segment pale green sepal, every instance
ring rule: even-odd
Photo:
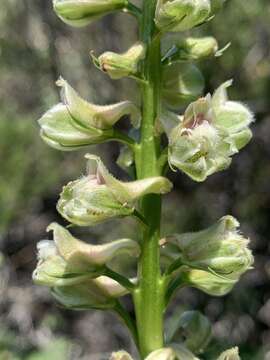
[[[53,0],[53,4],[54,10],[61,20],[69,25],[76,27],[81,27],[87,25],[105,15],[118,9],[122,9],[126,6],[127,2],[126,0]]]
[[[44,240],[39,242],[37,246],[38,250],[38,258],[39,258],[37,266],[33,274],[33,281],[38,284],[51,287],[56,286],[67,286],[71,285],[76,284],[86,279],[92,278],[96,277],[100,275],[100,269],[94,268],[88,268],[87,270],[83,270],[72,264],[65,261],[59,254],[54,242],[48,240]]]
[[[185,31],[190,29],[204,22],[209,16],[211,9],[210,0],[159,0],[157,4],[155,16],[155,22],[157,27],[163,32],[172,31],[172,32]]]
[[[201,360],[198,358],[190,351],[184,346],[180,344],[171,343],[170,346],[175,351],[176,357],[177,360]]]
[[[145,359],[146,360],[176,360],[176,355],[173,349],[171,348],[162,348],[157,350],[156,350],[150,353]]]
[[[140,251],[139,245],[135,241],[128,239],[117,240],[103,245],[90,245],[72,236],[68,230],[56,223],[53,223],[48,226],[47,231],[53,231],[55,244],[59,253],[65,261],[80,268],[98,267],[103,265],[110,261],[114,256],[125,253],[137,257]]]
[[[105,72],[113,79],[119,79],[123,77],[131,75],[135,75],[138,73],[138,69],[139,61],[145,57],[145,45],[139,42],[136,43],[128,50],[125,53],[119,54],[112,52],[106,52],[99,56],[98,60],[98,64],[101,69]]]
[[[49,145],[57,149],[66,151],[80,149],[84,146],[99,143],[107,138],[106,133],[98,129],[93,128],[83,131],[84,129],[80,130],[72,118],[65,105],[61,104],[58,104],[45,113],[38,121],[41,128],[40,133],[43,140]]]
[[[233,288],[238,281],[238,277],[234,278],[229,276],[223,276],[212,273],[206,271],[193,269],[189,270],[186,269],[183,274],[183,280],[186,285],[196,288],[212,296],[223,296],[229,293]]]
[[[166,323],[166,342],[169,343],[173,342],[178,343],[183,343],[183,345],[191,351],[195,353],[202,353],[209,343],[211,339],[212,333],[211,329],[211,325],[208,319],[202,314],[198,311],[185,311],[180,316],[177,314],[173,315]]]
[[[133,359],[126,351],[122,350],[112,353],[109,360],[133,360]]]
[[[185,63],[176,63],[169,65],[165,66],[163,70],[163,80],[162,95],[163,99],[167,105],[173,108],[178,108],[186,104],[195,99],[202,94],[205,84],[203,76],[199,69],[193,64]]]
[[[218,358],[217,360],[241,360],[240,356],[239,355],[239,351],[237,347],[234,347],[234,348],[224,351]]]
[[[94,279],[89,279],[81,281],[81,282],[71,286],[64,286],[66,287],[57,286],[53,288],[52,292],[57,301],[61,304],[67,308],[72,309],[78,310],[95,309],[104,309],[113,308],[116,303],[116,298],[123,296],[129,293],[127,289],[126,289],[116,281],[105,276],[101,276]]]
[[[102,130],[109,129],[125,115],[129,115],[132,123],[134,127],[139,127],[141,116],[139,109],[130,101],[124,101],[110,105],[98,105],[92,104],[81,98],[78,94],[64,79],[60,78],[56,84],[62,88],[61,94],[63,103],[65,104],[73,119],[83,127],[88,129],[96,128]]]
[[[132,150],[127,146],[122,146],[120,150],[120,152],[116,162],[119,167],[123,170],[127,172],[130,176],[134,176],[132,167],[134,164],[134,155]]]

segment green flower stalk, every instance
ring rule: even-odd
[[[110,13],[118,11],[132,14],[138,22],[140,35],[138,41],[125,52],[121,54],[106,51],[97,58],[91,53],[95,65],[113,79],[128,77],[138,82],[140,86],[141,100],[140,108],[128,100],[109,105],[96,105],[83,99],[64,79],[60,78],[57,83],[61,90],[61,102],[54,106],[39,119],[41,137],[49,146],[62,151],[73,151],[91,145],[113,140],[123,145],[116,163],[132,178],[127,182],[113,177],[98,155],[85,154],[88,163],[86,175],[64,186],[57,205],[57,211],[73,226],[94,226],[116,218],[132,217],[138,221],[138,242],[125,237],[105,244],[91,244],[79,240],[61,225],[52,222],[47,231],[53,231],[53,240],[43,240],[38,243],[38,263],[33,275],[34,282],[49,288],[55,300],[63,307],[73,310],[84,310],[93,309],[114,311],[122,320],[129,330],[138,350],[138,360],[199,360],[211,339],[211,325],[207,318],[194,309],[175,314],[165,322],[164,316],[168,304],[177,291],[184,287],[192,287],[212,296],[223,296],[229,293],[245,272],[252,268],[254,259],[248,247],[250,240],[239,232],[239,223],[233,216],[224,216],[209,228],[196,232],[168,235],[161,239],[162,207],[162,196],[172,190],[172,184],[166,176],[169,169],[178,169],[197,182],[205,181],[210,175],[229,167],[233,156],[246,146],[252,136],[250,126],[254,119],[251,111],[243,103],[228,100],[227,89],[232,82],[228,81],[221,85],[213,94],[202,97],[205,80],[195,61],[222,55],[228,45],[219,51],[216,39],[211,36],[200,38],[184,33],[212,19],[225,0],[143,0],[142,6],[138,7],[127,0],[53,0],[53,6],[56,13],[65,23],[77,27],[86,25]],[[113,268],[119,256],[130,256],[137,262],[137,274],[130,278]],[[169,32],[181,32],[181,40],[176,42],[164,55],[161,50],[163,35]],[[238,349],[234,348],[213,356],[218,360],[240,360]],[[129,116],[131,129],[126,133],[116,129],[116,125],[123,116]],[[123,350],[112,353],[110,360],[134,360],[130,354]],[[128,295],[134,304],[134,311],[130,315],[121,298]],[[179,115],[171,110],[183,107],[187,109]]]

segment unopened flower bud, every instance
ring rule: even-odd
[[[55,106],[43,115],[38,121],[41,128],[40,134],[44,141],[49,145],[57,149],[66,151],[80,149],[84,146],[99,143],[112,137],[111,127],[124,115],[130,115],[133,126],[139,126],[140,120],[140,113],[137,107],[129,101],[125,101],[111,105],[102,106],[89,103],[81,98],[69,84],[61,79],[56,83],[62,87],[62,103]]]
[[[175,316],[173,316],[171,321],[169,321],[166,333],[166,339],[169,343],[173,342],[177,343],[181,342],[191,351],[195,353],[201,353],[205,349],[209,342],[212,334],[211,329],[211,325],[208,319],[198,311],[187,311],[182,313],[180,317],[175,318]]]
[[[59,17],[66,23],[72,26],[77,27],[85,26],[98,19],[105,15],[114,11],[123,9],[127,4],[127,0],[53,0],[53,4],[54,10]]]
[[[219,356],[217,360],[241,360],[240,356],[239,355],[239,351],[237,347],[235,347],[233,348],[225,351]]]
[[[95,279],[88,279],[86,280],[71,286],[57,286],[52,289],[52,293],[55,299],[63,306],[69,309],[81,310],[92,309],[104,309],[113,308],[115,305],[115,299],[119,297],[127,294],[128,292],[125,288],[115,281],[111,279],[104,276],[102,276]]]
[[[35,282],[47,286],[66,286],[80,282],[85,279],[94,278],[101,274],[103,265],[110,261],[114,257],[123,252],[133,256],[139,256],[139,246],[135,241],[128,239],[123,239],[102,245],[91,245],[83,242],[73,237],[67,229],[53,222],[48,228],[48,231],[53,230],[54,236],[54,241],[44,240],[38,243],[38,255],[39,261],[33,276]]]
[[[122,350],[120,351],[119,351],[112,353],[110,359],[108,360],[133,360],[133,359],[126,351]]]
[[[176,355],[173,349],[171,348],[162,348],[160,349],[159,349],[150,353],[146,358],[145,360],[176,360]]]
[[[178,108],[181,106],[186,104],[195,99],[202,94],[205,85],[203,76],[200,71],[195,65],[187,63],[177,63],[165,66],[163,72],[163,82],[162,95],[164,100],[167,105],[173,108]]]
[[[208,36],[210,37],[205,37],[199,38],[189,37],[184,40],[178,45],[179,51],[179,57],[183,60],[198,60],[203,58],[210,57],[215,55],[218,49],[218,44],[215,38]]]
[[[158,0],[155,16],[155,22],[157,27],[163,32],[171,31],[172,32],[185,31],[190,29],[204,22],[209,16],[211,9],[210,0]]]
[[[175,115],[175,120],[180,120],[178,125],[167,134],[169,138],[169,162],[172,166],[181,170],[196,181],[203,181],[210,175],[218,171],[226,169],[231,164],[231,157],[247,144],[250,140],[252,136],[249,126],[254,119],[252,114],[246,106],[240,103],[228,100],[226,89],[233,82],[229,81],[219,87],[212,97],[209,93],[205,98],[201,98],[190,104],[185,112],[184,117],[180,118]],[[166,112],[160,119],[166,132]]]
[[[112,52],[106,52],[99,56],[98,60],[98,64],[101,69],[105,72],[113,79],[119,79],[126,76],[132,75],[136,75],[138,72],[138,67],[139,61],[143,59],[145,55],[145,46],[141,43],[136,43],[127,51],[125,53],[119,54]]]
[[[88,154],[86,157],[88,160],[88,172],[87,176],[75,181],[69,183],[64,188],[57,206],[58,210],[62,216],[72,223],[83,226],[89,226],[97,224],[111,218],[132,215],[134,212],[134,202],[143,195],[153,193],[161,194],[170,191],[172,185],[169,180],[163,177],[153,177],[141,180],[130,182],[123,182],[118,180],[110,174],[98,156]]]
[[[248,248],[249,240],[243,237],[238,231],[239,225],[238,221],[231,216],[223,216],[217,223],[206,229],[198,232],[181,234],[177,234],[171,237],[169,241],[175,245],[179,251],[179,255],[183,263],[194,268],[205,270],[211,270],[216,273],[221,275],[225,275],[229,274],[233,275],[237,274],[238,277],[249,269],[253,263],[253,257],[251,252]]]

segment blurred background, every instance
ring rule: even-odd
[[[100,153],[114,174],[124,179],[126,175],[115,164],[119,151],[118,144],[106,144],[74,153],[62,153],[47,147],[39,137],[39,130],[36,120],[59,99],[55,82],[60,74],[66,79],[85,97],[99,105],[129,98],[138,101],[135,83],[126,79],[113,82],[90,63],[89,50],[99,54],[106,50],[124,51],[137,40],[137,27],[133,18],[123,14],[109,16],[83,29],[70,28],[57,19],[52,10],[51,1],[37,0],[6,0],[0,7],[0,270],[0,360],[21,359],[86,359],[97,360],[106,359],[106,353],[122,348],[135,351],[126,331],[113,314],[95,311],[81,312],[66,311],[56,305],[47,289],[33,285],[31,275],[36,263],[36,242],[47,237],[45,227],[52,221],[63,222],[54,208],[63,184],[82,175],[85,168],[84,154],[88,151]],[[240,348],[243,360],[270,360],[270,268],[269,245],[270,223],[270,56],[270,0],[244,1],[228,0],[224,9],[212,22],[197,29],[193,34],[215,35],[221,47],[231,41],[231,46],[222,57],[203,61],[199,65],[206,78],[206,91],[211,91],[227,79],[234,78],[234,85],[230,90],[230,98],[243,100],[254,111],[257,121],[252,127],[254,135],[252,142],[235,157],[229,170],[212,176],[203,184],[194,183],[179,173],[168,174],[175,184],[175,190],[165,198],[163,210],[163,233],[198,230],[209,225],[225,214],[233,214],[242,223],[242,231],[249,236],[256,259],[255,268],[244,276],[232,293],[222,298],[212,298],[194,290],[181,291],[170,308],[202,310],[212,321],[214,336],[206,357],[210,360],[217,351],[236,345]],[[92,242],[106,241],[128,236],[137,238],[136,222],[125,220],[111,222],[89,229],[79,229],[81,237]],[[126,128],[127,121],[123,120],[122,127]]]

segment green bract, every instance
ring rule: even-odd
[[[204,89],[204,79],[199,69],[195,65],[183,62],[180,63],[170,64],[164,67],[163,72],[163,80],[162,95],[164,100],[167,105],[173,108],[179,108],[179,106],[185,105],[189,102],[196,99],[197,97],[201,95]]]
[[[174,236],[168,238],[169,243],[172,247],[171,251],[171,255],[177,257],[178,255],[183,264],[202,270],[210,270],[220,275],[235,274],[239,275],[250,269],[253,262],[253,257],[251,252],[248,248],[249,240],[243,237],[238,231],[239,224],[237,220],[231,216],[225,216],[218,221],[217,223],[206,229],[198,232],[172,235]]]
[[[120,253],[127,253],[132,256],[139,256],[139,246],[135,241],[128,239],[123,239],[102,245],[91,245],[83,242],[72,236],[68,230],[56,223],[52,223],[48,228],[48,231],[52,230],[54,234],[54,241],[44,240],[38,243],[38,253],[39,261],[36,269],[33,274],[34,281],[39,284],[52,287],[57,286],[67,286],[81,282],[89,279],[98,277],[103,271],[103,266]]]
[[[129,50],[122,54],[118,54],[113,52],[106,52],[99,56],[97,60],[97,65],[113,79],[119,79],[126,76],[132,75],[136,75],[138,71],[138,67],[139,61],[143,59],[145,55],[145,46],[141,43],[135,43]]]
[[[43,115],[38,121],[41,128],[40,134],[44,141],[49,145],[57,149],[66,151],[79,149],[84,146],[99,143],[114,137],[112,130],[113,125],[125,115],[129,115],[134,126],[139,126],[140,120],[140,113],[137,107],[131,101],[125,101],[110,105],[102,106],[92,104],[82,99],[72,87],[65,80],[61,79],[56,83],[62,87],[62,103],[55,106]]]
[[[225,351],[219,356],[217,360],[241,360],[240,355],[239,357],[239,352],[237,347],[235,347],[233,348]]]
[[[124,9],[128,2],[125,0],[53,0],[53,4],[54,10],[59,17],[66,23],[72,26],[79,27],[84,26],[89,24],[93,21],[98,19],[107,14],[116,10]]]
[[[89,226],[97,224],[105,220],[115,217],[120,217],[130,215],[134,213],[134,201],[146,194],[154,193],[158,194],[162,194],[170,191],[172,185],[169,180],[163,177],[153,177],[142,180],[130,182],[123,182],[118,180],[111,175],[103,164],[99,157],[89,154],[85,157],[89,159],[88,166],[88,175],[78,180],[71,182],[64,187],[59,201],[57,207],[62,216],[72,223],[83,226]]]
[[[183,171],[195,181],[203,181],[210,175],[216,172],[227,168],[231,162],[231,157],[246,145],[250,140],[252,136],[249,126],[253,119],[253,115],[246,106],[240,103],[228,100],[226,89],[231,85],[232,81],[227,81],[217,89],[212,98],[209,94],[204,98],[201,98],[189,105],[183,117],[179,117],[171,112],[169,116],[169,127],[167,123],[167,114],[165,111],[161,117],[161,122],[169,138],[169,161],[172,167],[177,168]],[[173,123],[177,124],[179,124],[172,128]]]
[[[188,30],[204,22],[209,16],[211,9],[211,5],[209,0],[158,0],[155,16],[155,22],[157,27],[163,32],[170,31],[175,32]]]
[[[195,353],[201,353],[207,346],[211,338],[212,333],[211,329],[211,325],[208,319],[198,311],[187,311],[178,316],[173,315],[169,320],[166,325],[166,342],[170,343],[174,342],[177,343],[181,342],[186,348]]]

